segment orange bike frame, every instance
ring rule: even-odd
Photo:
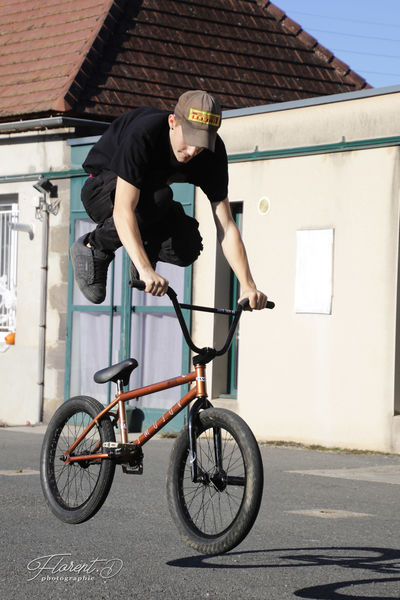
[[[185,384],[195,382],[195,386],[134,441],[133,445],[142,446],[148,441],[170,421],[186,407],[196,398],[207,398],[205,372],[206,370],[205,365],[196,365],[195,370],[189,374],[180,376],[140,388],[126,392],[118,393],[113,401],[93,419],[65,453],[66,463],[87,460],[96,460],[109,458],[108,453],[98,453],[87,455],[71,456],[74,450],[91,430],[114,406],[118,405],[118,418],[120,422],[121,443],[128,443],[128,435],[126,417],[125,402]],[[98,443],[100,448],[101,442]]]

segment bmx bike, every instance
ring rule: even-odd
[[[106,499],[113,481],[116,465],[121,465],[125,474],[139,474],[143,472],[143,446],[173,418],[193,402],[188,414],[188,422],[176,439],[170,456],[167,477],[167,495],[170,512],[183,540],[191,547],[204,554],[214,555],[226,552],[238,545],[247,535],[255,522],[261,502],[263,487],[263,465],[257,441],[247,424],[235,413],[224,409],[214,408],[208,399],[206,387],[206,364],[228,351],[246,301],[239,303],[236,310],[212,308],[179,303],[173,289],[169,287],[167,293],[174,307],[184,338],[195,355],[193,359],[194,371],[184,375],[125,392],[124,387],[128,386],[131,373],[139,365],[133,357],[96,372],[93,379],[98,383],[114,382],[117,386],[116,397],[106,406],[89,396],[73,397],[60,406],[53,416],[47,428],[42,447],[40,463],[42,491],[53,514],[64,522],[74,524],[82,523],[95,515]],[[161,417],[133,441],[129,441],[125,405],[127,401],[184,384],[192,384],[191,389]],[[191,339],[181,308],[231,315],[232,320],[224,345],[218,350],[214,348],[198,348]],[[138,289],[144,289],[144,283],[138,280],[131,284]],[[114,429],[119,423],[120,441],[116,441]],[[275,303],[269,302],[266,308],[273,308]]]

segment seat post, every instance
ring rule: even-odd
[[[119,399],[118,404],[118,410],[120,427],[121,443],[128,443],[128,431],[126,415],[126,411],[125,402]],[[119,378],[117,381],[117,392],[116,397],[120,396],[123,392],[123,381]]]

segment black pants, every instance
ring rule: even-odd
[[[181,204],[173,200],[173,193],[169,186],[149,188],[141,190],[140,199],[135,212],[143,241],[149,258],[152,263],[161,261],[181,266],[187,266],[193,263],[198,257],[203,247],[197,220],[186,215]],[[89,234],[89,242],[98,249],[105,251],[115,251],[122,245],[115,227],[113,216],[116,182],[117,176],[108,170],[94,177],[89,177],[82,188],[81,199],[86,211],[89,216],[97,225],[96,229]]]

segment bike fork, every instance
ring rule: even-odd
[[[196,430],[196,426],[199,412],[208,408],[212,408],[211,402],[206,398],[198,398],[191,408],[189,414],[188,424],[189,432],[189,457],[191,474],[193,483],[197,483],[204,482],[204,473],[199,473],[197,461]],[[221,449],[221,431],[219,427],[214,427],[214,442],[215,462],[217,470],[220,471],[222,466]]]
[[[203,409],[211,408],[212,404],[204,396],[196,400],[189,412],[188,423],[189,445],[189,456],[191,472],[191,477],[193,482],[196,483],[200,481],[199,477],[197,460],[196,441],[196,425],[199,412]]]

